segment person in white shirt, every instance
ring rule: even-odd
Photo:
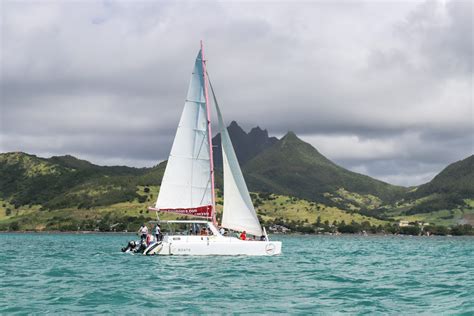
[[[225,230],[222,226],[219,230],[219,232],[222,236],[223,235],[225,234]]]
[[[138,232],[139,232],[141,240],[141,242],[142,244],[144,240],[146,240],[148,233],[148,229],[146,225],[144,224],[143,223],[139,230]]]

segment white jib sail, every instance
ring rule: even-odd
[[[207,126],[207,115],[204,91],[204,87],[203,70],[200,51],[196,59],[188,90],[187,96],[170,154],[164,175],[155,208],[163,209],[191,208],[208,205],[212,205],[211,190],[211,181],[209,144]]]
[[[219,124],[219,128],[221,135],[223,162],[224,186],[224,202],[222,220],[223,227],[237,231],[245,231],[250,234],[258,236],[263,235],[262,229],[252,202],[240,167],[229,135],[224,123],[220,110],[216,101],[215,102]]]

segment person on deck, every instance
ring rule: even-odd
[[[163,237],[161,230],[161,228],[159,224],[158,223],[155,227],[155,234],[156,240],[157,242],[162,241]]]
[[[146,225],[144,224],[142,224],[138,232],[140,235],[140,240],[142,244],[145,239],[146,242],[148,231],[148,229]]]
[[[152,242],[154,242],[153,238],[151,234],[147,234],[146,237],[147,235],[146,240],[146,244],[147,248]]]
[[[243,231],[240,235],[240,239],[242,240],[246,240],[246,231]]]

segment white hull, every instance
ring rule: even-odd
[[[190,255],[197,256],[216,255],[233,256],[237,255],[258,256],[268,256],[281,254],[281,242],[277,241],[271,241],[241,240],[234,237],[218,236],[197,236],[175,235],[165,237],[161,247],[157,247],[155,251],[147,254],[150,255]]]

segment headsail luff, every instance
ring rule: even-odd
[[[228,132],[223,120],[211,82],[209,81],[211,91],[213,96],[219,123],[219,131],[221,134],[221,140],[223,160],[224,186],[224,203],[222,219],[222,226],[236,231],[245,231],[250,234],[258,236],[264,235],[252,202],[239,164]]]
[[[204,72],[202,58],[202,51],[200,51],[196,59],[184,107],[163,178],[155,208],[150,209],[155,210],[191,215],[210,217],[212,212],[208,212],[213,206],[210,154],[209,134],[205,92]]]

